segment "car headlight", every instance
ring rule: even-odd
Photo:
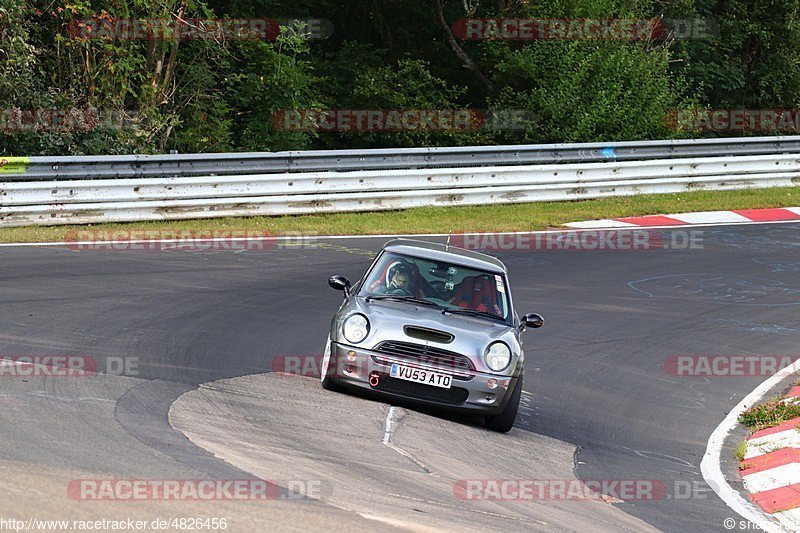
[[[369,332],[369,321],[363,314],[354,314],[345,320],[343,327],[343,333],[346,340],[352,343],[358,343],[364,340]]]
[[[491,344],[487,348],[484,355],[484,359],[488,367],[493,371],[497,372],[503,370],[509,365],[511,358],[511,353],[509,348],[505,343],[497,341]]]

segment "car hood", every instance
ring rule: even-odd
[[[499,322],[463,315],[443,314],[440,309],[406,302],[384,301],[366,301],[362,298],[352,298],[338,313],[338,324],[336,328],[340,332],[341,322],[352,314],[359,312],[367,316],[370,322],[370,331],[366,339],[358,345],[372,350],[383,341],[391,340],[425,344],[465,355],[471,358],[480,371],[489,371],[483,360],[484,351],[490,343],[499,340],[506,342],[512,352],[512,363],[508,368],[513,369],[521,352],[515,329]],[[448,343],[422,339],[408,336],[404,330],[404,326],[416,326],[452,334],[454,338]],[[340,342],[347,343],[342,337]]]

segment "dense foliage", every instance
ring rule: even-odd
[[[377,0],[366,2],[283,0],[0,0],[0,153],[8,155],[240,151],[651,139],[707,134],[675,130],[666,117],[675,109],[728,108],[794,108],[800,96],[800,0]],[[647,19],[661,17],[707,21],[706,33],[689,39],[672,32],[642,40],[464,40],[450,30],[457,19],[502,17]],[[468,130],[317,131],[279,128],[275,116],[292,109],[387,110],[397,109],[480,110],[486,118],[511,111],[527,117],[512,127],[482,127]],[[333,31],[326,39],[307,39],[304,28],[283,26],[279,36],[269,39],[116,39],[88,38],[79,31],[85,21],[128,19],[161,20],[244,19],[249,18],[328,19]],[[54,127],[54,120],[19,119],[38,110],[61,110],[63,127]]]

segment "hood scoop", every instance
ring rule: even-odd
[[[410,337],[432,342],[443,343],[449,343],[453,341],[454,335],[446,332],[423,327],[406,325],[403,329],[406,335]]]

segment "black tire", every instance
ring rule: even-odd
[[[491,430],[503,433],[509,432],[513,427],[516,417],[521,397],[521,393],[523,385],[523,375],[520,374],[513,392],[508,402],[503,410],[496,415],[490,415],[486,416],[486,427]]]
[[[325,390],[337,392],[341,390],[340,386],[334,382],[331,376],[332,372],[330,372],[328,367],[323,363],[323,367],[321,369],[321,382],[322,386]],[[323,358],[330,357],[331,343],[330,338],[326,346],[325,353]]]
[[[330,376],[326,376],[321,379],[322,386],[325,390],[337,392],[341,390],[339,385],[332,380]]]

